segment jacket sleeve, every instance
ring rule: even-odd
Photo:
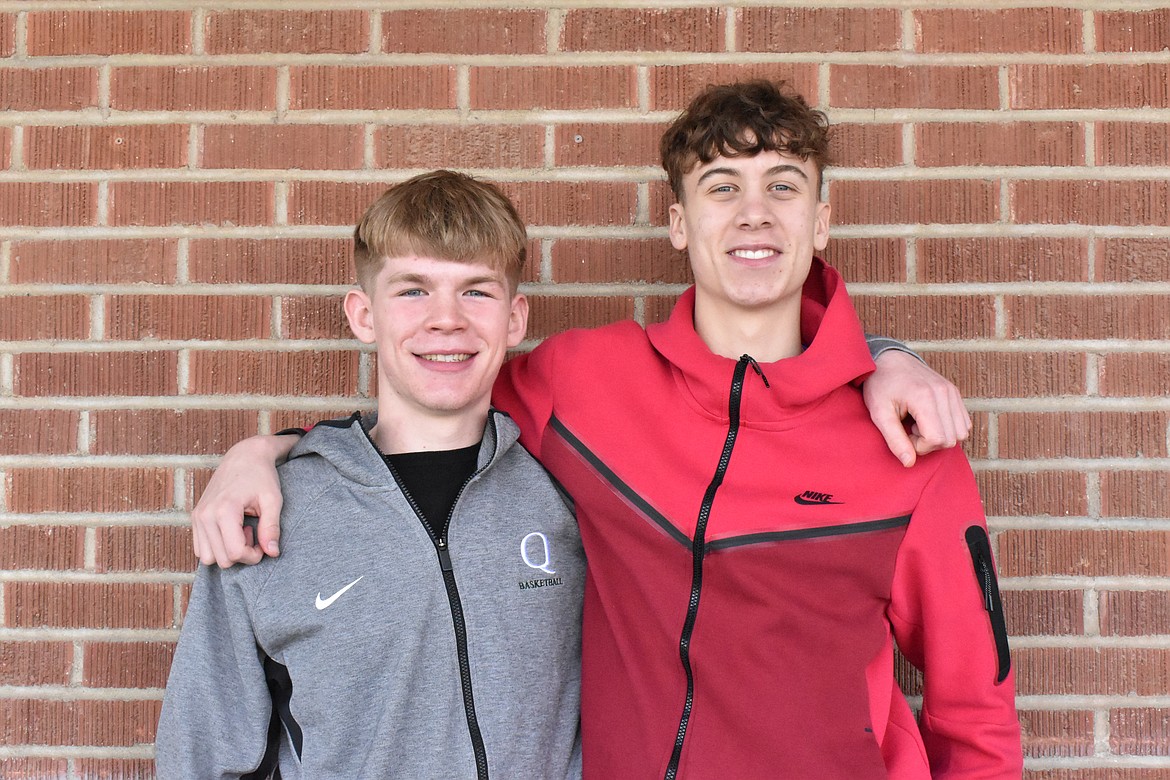
[[[272,703],[239,576],[240,565],[224,571],[217,567],[199,566],[167,684],[156,739],[156,767],[159,780],[183,780],[191,778],[240,778],[258,768],[265,754]]]
[[[923,703],[919,724],[934,778],[1021,778],[1022,756],[1020,729],[1014,702],[1014,678],[1011,672],[1003,616],[981,503],[973,475],[964,455],[957,448],[932,455],[939,467],[923,491],[898,554],[889,615],[899,648],[910,662],[923,671]]]
[[[552,414],[556,351],[557,345],[565,336],[552,336],[530,353],[517,356],[504,364],[493,388],[492,401],[495,407],[507,413],[515,420],[521,431],[520,443],[533,454],[539,452],[540,438]]]

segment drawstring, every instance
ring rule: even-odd
[[[763,381],[766,388],[770,389],[770,384],[766,376],[757,362],[754,358],[747,354],[741,356],[740,360],[748,363],[754,371]]]

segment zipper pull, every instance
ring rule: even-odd
[[[453,567],[452,562],[447,545],[445,540],[441,539],[436,541],[436,548],[440,562],[441,567],[443,571],[448,572],[453,571]]]
[[[743,354],[740,359],[742,361],[747,361],[754,371],[762,380],[766,388],[770,389],[770,383],[756,360],[748,354]]]

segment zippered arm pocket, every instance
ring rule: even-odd
[[[972,557],[974,572],[981,590],[985,609],[988,613],[996,648],[998,668],[996,684],[1002,683],[1007,677],[1010,670],[1010,655],[1004,611],[995,573],[989,540],[986,530],[978,525],[972,525],[965,531],[965,538]]]

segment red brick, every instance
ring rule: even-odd
[[[637,103],[636,75],[633,66],[599,66],[500,67],[492,66],[472,66],[470,76],[470,95],[472,109],[569,109],[634,108]]]
[[[45,685],[67,685],[71,676],[73,648],[72,643],[42,641],[0,641],[0,685],[24,686]],[[4,778],[12,775],[0,774]],[[4,764],[0,761],[0,770]]]
[[[1170,709],[1143,708],[1141,709],[1115,709],[1110,711],[1110,744],[1114,752],[1125,755],[1164,756],[1170,755]]]
[[[14,468],[9,471],[8,507],[13,512],[142,512],[168,510],[174,505],[173,472],[167,469],[155,468],[104,468],[93,467],[50,469]]]
[[[1170,125],[1161,123],[1117,122],[1105,122],[1096,124],[1097,162],[1101,165],[1130,166],[1145,165],[1164,166],[1170,164]]]
[[[547,14],[543,10],[484,9],[427,9],[390,11],[382,14],[382,51],[397,53],[440,53],[465,55],[486,54],[520,55],[525,54],[540,54],[546,52],[545,33]]]
[[[11,164],[11,146],[12,132],[11,128],[4,127],[0,129],[0,169],[8,169]]]
[[[996,68],[991,67],[934,65],[926,66],[859,65],[832,65],[830,73],[830,104],[837,108],[880,108],[995,109],[999,104]]]
[[[1005,296],[1005,304],[1008,334],[1014,338],[1070,339],[1170,339],[1170,319],[1164,315],[1170,308],[1170,297],[1153,295],[1131,295],[1125,296],[1101,295],[1087,296],[1054,295],[1050,296]]]
[[[669,224],[669,207],[677,201],[671,189],[666,181],[659,180],[649,182],[650,215],[650,225],[664,227]]]
[[[1099,11],[1095,12],[1096,30],[1096,43],[1098,51],[1107,52],[1130,52],[1134,51],[1157,52],[1164,51],[1170,38],[1170,9],[1161,8],[1142,11]]]
[[[1170,225],[1170,182],[1162,180],[1133,181],[1020,181],[1011,185],[1013,208],[1013,221],[1020,223],[1111,225]]]
[[[20,758],[0,759],[0,776],[9,780],[59,780],[67,777],[68,771],[68,765],[65,759],[60,759],[29,757]]]
[[[71,454],[77,451],[79,414],[73,411],[32,409],[0,409],[0,455],[57,454]]]
[[[295,109],[343,110],[348,109],[380,110],[397,109],[441,109],[456,107],[455,80],[456,72],[454,67],[444,65],[424,66],[364,66],[314,65],[290,67],[290,105]]]
[[[85,339],[89,331],[89,298],[82,295],[25,295],[0,295],[0,306],[5,312],[6,324],[0,328],[0,340],[12,341],[23,340],[62,340]]]
[[[290,284],[335,285],[352,283],[352,239],[307,239],[208,239],[192,240],[189,247],[188,276],[194,283],[231,284]]]
[[[923,167],[960,165],[1033,166],[1063,166],[1084,165],[1084,132],[1078,123],[1013,122],[1009,123],[921,123],[916,129],[916,162]]]
[[[983,180],[933,180],[867,181],[847,180],[830,183],[830,199],[834,206],[834,221],[839,224],[933,224],[991,223],[999,220],[998,188],[995,182]]]
[[[190,373],[192,392],[215,394],[258,394],[266,397],[286,395],[331,396],[352,396],[358,392],[358,352],[349,350],[341,350],[292,352],[255,352],[202,351],[192,352]]]
[[[1167,435],[1170,413],[1148,412],[1085,412],[1038,413],[999,413],[1000,458],[1011,459],[1048,458],[1061,457],[1082,458],[1167,457]]]
[[[117,239],[113,240],[67,240],[17,241],[12,244],[10,274],[13,283],[62,283],[75,284],[166,283],[175,281],[176,271],[177,241],[170,239]]]
[[[1089,711],[1024,711],[1018,713],[1020,720],[1025,757],[1061,757],[1094,755],[1094,740],[1093,713]]]
[[[230,10],[208,13],[205,28],[205,47],[208,54],[247,54],[277,52],[316,53],[360,53],[368,51],[370,33],[367,13],[356,10],[319,11]]]
[[[332,169],[353,170],[363,167],[364,129],[358,125],[215,125],[204,128],[202,165],[207,168],[273,169]]]
[[[974,237],[970,238],[922,238],[917,241],[917,266],[919,281],[926,283],[1072,281],[1088,282],[1088,244],[1086,240],[1072,238],[998,237]]]
[[[593,328],[633,317],[633,299],[626,297],[592,297],[528,296],[531,305],[527,335],[527,339],[540,339],[573,328]]]
[[[139,54],[181,54],[190,52],[191,34],[191,13],[183,11],[61,11],[29,12],[27,19],[27,46],[30,56],[44,56]]]
[[[1009,636],[1054,636],[1084,633],[1083,596],[1082,591],[1056,590],[1039,590],[1035,591],[1003,591],[1003,598]]]
[[[924,356],[936,371],[956,382],[966,398],[1028,398],[1084,394],[1086,386],[1086,368],[1083,356],[1065,352],[930,352]]]
[[[87,226],[95,224],[97,203],[96,185],[77,182],[58,183],[38,182],[0,182],[0,226]]]
[[[97,700],[61,701],[37,699],[0,699],[0,722],[3,726],[0,743],[8,745],[119,746],[136,746],[153,742],[162,700],[101,701]]]
[[[1051,471],[1018,472],[1000,471],[985,471],[975,474],[988,516],[1082,516],[1088,513],[1086,478],[1084,474],[1073,472]],[[1004,555],[1000,554],[999,559],[1001,574],[1010,574],[1013,570],[1005,568]]]
[[[1163,576],[1170,564],[1170,536],[1166,532],[1115,530],[1012,529],[998,535],[999,552],[997,559],[1001,576],[1069,576],[1122,577]]]
[[[25,569],[32,570],[64,570],[81,568],[84,564],[84,529],[74,526],[15,525],[0,528],[0,569],[9,570]]]
[[[221,111],[252,111],[273,110],[276,105],[276,69],[271,67],[235,66],[146,66],[142,67],[116,67],[112,69],[110,79],[110,104],[113,109],[132,111],[185,111],[198,110]]]
[[[655,167],[659,164],[658,143],[665,126],[659,123],[647,124],[570,123],[555,126],[555,165],[560,167],[573,166],[646,166]]]
[[[172,182],[114,182],[110,185],[111,223],[115,225],[191,225],[208,224],[231,225],[265,225],[273,223],[274,205],[273,185],[269,182],[250,181],[198,182],[176,181]]]
[[[900,34],[899,12],[894,9],[818,8],[782,8],[761,7],[740,9],[736,50],[752,52],[858,52],[891,51],[898,49]]]
[[[110,295],[106,305],[106,338],[112,340],[160,339],[165,340],[225,340],[263,338],[271,335],[272,298],[263,296],[223,295]]]
[[[636,189],[634,184],[621,182],[508,182],[500,184],[501,188],[517,207],[526,224],[530,226],[559,225],[633,225],[636,215]]]
[[[642,321],[644,325],[648,325],[666,321],[677,301],[677,296],[644,296],[644,315]]]
[[[1067,694],[1160,696],[1170,689],[1170,650],[1149,648],[1077,647],[1046,647],[1042,648],[1017,648],[1013,650],[1016,673],[1017,692],[1022,695],[1042,694],[1055,695]]]
[[[97,758],[75,758],[73,764],[78,777],[96,780],[156,780],[155,768],[153,759],[119,759]]]
[[[375,140],[375,163],[378,168],[460,168],[535,168],[543,166],[544,127],[535,125],[394,125],[377,129]]]
[[[295,181],[290,184],[288,200],[288,222],[294,225],[340,225],[351,227],[355,225],[367,207],[387,189],[389,183],[359,183],[316,181]]]
[[[1117,282],[1160,282],[1170,278],[1170,244],[1165,239],[1153,238],[1105,238],[1097,240],[1096,281]]]
[[[175,168],[187,165],[187,127],[182,125],[136,125],[132,126],[34,126],[26,129],[26,158],[28,167],[35,169],[104,170],[117,170],[133,168]]]
[[[15,24],[16,18],[15,14],[9,13],[0,14],[0,57],[9,57],[15,52]]]
[[[281,337],[291,339],[347,339],[353,336],[342,308],[340,295],[324,296],[286,296],[281,299]]]
[[[711,84],[720,84],[752,79],[767,79],[773,81],[785,81],[799,93],[812,99],[817,93],[818,82],[817,65],[812,63],[767,63],[729,64],[698,63],[691,65],[664,65],[651,67],[649,76],[650,96],[650,107],[654,110],[680,110],[686,107],[700,90]]]
[[[173,589],[169,584],[153,583],[11,582],[5,584],[6,626],[20,628],[54,627],[67,628],[170,628],[173,624]]]
[[[193,553],[191,529],[185,524],[181,526],[123,526],[97,529],[96,567],[98,571],[107,572],[171,571],[176,572],[190,572],[198,565]]]
[[[1034,52],[1054,55],[1082,52],[1082,12],[1075,8],[1011,8],[991,10],[953,9],[918,10],[913,12],[916,31],[916,50],[932,53],[967,52],[982,54],[1014,52]]]
[[[177,411],[152,409],[148,410],[98,410],[91,413],[94,430],[93,452],[97,454],[125,455],[184,454],[221,454],[236,441],[258,432],[258,414],[254,411],[238,409]]]
[[[559,47],[564,51],[657,51],[716,52],[724,50],[725,13],[722,9],[710,8],[643,9],[598,8],[594,9],[568,10],[565,15]]]
[[[1014,109],[1086,108],[1097,110],[1112,108],[1165,108],[1170,106],[1170,65],[1160,63],[1132,64],[1092,65],[1022,64],[1009,66],[1008,81],[1011,95],[1009,105]]]
[[[110,688],[161,688],[165,687],[174,652],[174,642],[87,642],[84,647],[84,684],[89,687]]]
[[[1100,381],[1100,393],[1107,397],[1163,397],[1170,382],[1170,355],[1162,353],[1126,353],[1104,355]]]
[[[111,352],[90,354],[78,353],[26,353],[15,356],[15,388],[17,396],[105,396],[116,395],[137,396],[174,395],[177,391],[177,360],[174,352]]]
[[[0,110],[23,111],[53,110],[62,111],[78,110],[97,105],[97,91],[98,71],[94,68],[72,67],[38,69],[12,68],[0,69]]]
[[[1106,517],[1141,517],[1170,518],[1170,475],[1163,471],[1110,471],[1101,473],[1102,515]],[[1168,570],[1164,554],[1161,568],[1149,574],[1164,576]],[[1168,543],[1166,537],[1157,537],[1164,548]]]
[[[831,147],[834,165],[844,167],[878,168],[898,166],[904,163],[902,148],[902,126],[894,124],[836,124],[831,127]]]
[[[994,299],[989,296],[919,296],[897,295],[893,296],[859,296],[854,298],[854,303],[860,317],[868,332],[891,335],[901,339],[939,339],[988,338],[994,336],[995,328]]]
[[[1138,636],[1170,634],[1170,592],[1162,590],[1156,591],[1105,591],[1100,594],[1099,616],[1101,633],[1106,636]]]
[[[838,238],[831,237],[823,257],[850,283],[867,282],[906,282],[906,240],[896,238]]]
[[[568,239],[555,241],[552,248],[552,280],[559,283],[666,283],[677,284],[690,283],[692,279],[686,255],[674,249],[669,242],[660,238],[627,240],[619,239]]]

